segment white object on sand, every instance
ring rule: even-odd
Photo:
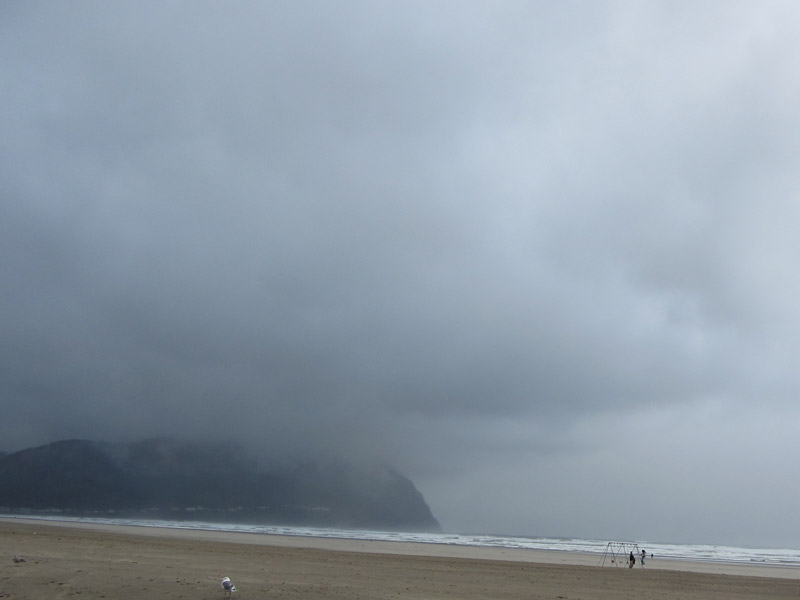
[[[231,581],[229,577],[224,577],[221,581],[221,585],[222,589],[226,592],[227,597],[231,597],[230,596],[232,592],[236,591],[236,587]]]

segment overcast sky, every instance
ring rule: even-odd
[[[327,451],[389,460],[411,477],[446,530],[800,547],[800,368],[800,7],[795,1],[531,2],[484,1],[44,2],[7,0],[0,7],[0,448],[9,451],[66,438],[129,440],[162,435],[244,441],[272,455]]]

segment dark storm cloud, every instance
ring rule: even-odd
[[[798,448],[786,429],[799,383],[791,361],[798,348],[796,242],[798,48],[791,4],[720,6],[714,3],[309,3],[233,4],[168,2],[125,7],[76,3],[5,3],[1,20],[0,163],[2,280],[0,362],[5,450],[67,437],[132,438],[154,435],[237,437],[275,452],[331,450],[389,458],[413,476],[446,528],[669,539],[693,535],[692,515],[709,512],[720,498],[740,494],[743,514],[767,500],[740,489],[770,456],[791,456]],[[771,528],[753,520],[731,534],[732,510],[708,528],[708,539],[786,540],[797,519],[786,510]],[[609,517],[623,499],[646,496],[653,511],[635,519]],[[738,442],[755,444],[762,427],[777,435],[745,461]],[[704,482],[703,466],[722,474],[701,500],[685,498]],[[799,491],[774,469],[771,489],[790,495]],[[729,464],[738,455],[744,474]]]

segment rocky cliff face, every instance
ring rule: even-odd
[[[165,439],[156,439],[127,444],[113,444],[81,440],[63,441],[0,456],[0,512],[51,512],[100,516],[109,514],[151,518],[257,522],[261,523],[404,530],[439,531],[439,526],[421,494],[409,479],[387,465],[357,465],[332,462],[305,462],[279,468],[260,468],[258,460],[235,445],[189,443]]]

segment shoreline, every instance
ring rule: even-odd
[[[30,526],[57,527],[136,536],[275,547],[404,556],[461,559],[594,567],[600,567],[601,555],[587,552],[457,545],[420,542],[366,540],[309,536],[193,529],[182,529],[149,525],[124,525],[91,523],[65,520],[7,517],[0,517],[0,523],[18,523]],[[676,558],[648,558],[645,568],[639,567],[638,558],[635,570],[661,570],[739,576],[793,579],[800,580],[800,566],[691,560]],[[607,564],[601,568],[628,570],[628,566],[616,567]]]
[[[187,600],[219,600],[224,597],[219,581],[228,576],[237,587],[235,598],[281,600],[539,600],[590,598],[594,600],[671,600],[678,597],[700,600],[796,600],[800,591],[799,571],[748,566],[732,574],[716,572],[716,566],[731,570],[731,565],[695,564],[679,561],[633,569],[597,566],[598,556],[568,552],[452,546],[420,543],[366,541],[193,530],[26,519],[0,519],[0,547],[4,556],[0,563],[0,597],[4,600],[102,599],[125,600],[159,597]]]

